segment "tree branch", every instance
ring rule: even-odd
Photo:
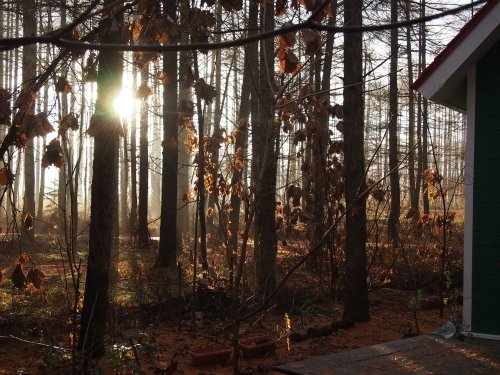
[[[60,47],[83,50],[134,51],[162,52],[169,51],[202,50],[214,50],[242,46],[254,42],[274,37],[291,32],[295,32],[307,28],[314,30],[338,33],[352,33],[381,31],[406,27],[413,25],[424,23],[458,13],[487,2],[487,0],[477,0],[477,1],[432,15],[399,22],[378,25],[356,26],[332,26],[315,23],[311,18],[303,22],[278,29],[251,36],[244,37],[233,40],[216,43],[202,43],[180,44],[156,45],[142,44],[144,45],[135,45],[108,43],[92,43],[62,39],[56,35],[48,35],[14,38],[0,39],[0,51],[10,50],[23,46],[37,43],[42,44],[52,44]]]

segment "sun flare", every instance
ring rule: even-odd
[[[127,90],[122,90],[118,96],[114,99],[113,106],[114,110],[122,117],[127,117],[131,114],[134,109],[135,105],[135,97],[131,91]]]

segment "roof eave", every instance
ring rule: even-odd
[[[472,19],[424,71],[411,87],[420,92],[426,98],[462,111],[465,111],[466,78],[469,67],[474,64],[486,53],[500,37],[500,0],[492,0],[485,5]],[[457,89],[463,90],[458,94]]]

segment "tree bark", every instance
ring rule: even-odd
[[[163,71],[169,78],[170,82],[163,85],[163,137],[164,141],[162,151],[162,189],[160,234],[159,251],[157,264],[164,267],[175,267],[177,260],[177,188],[178,180],[177,175],[179,146],[178,135],[178,127],[177,104],[178,100],[177,57],[177,52],[166,52],[163,56]],[[177,20],[176,13],[176,2],[165,0],[163,3],[165,14],[173,20]]]
[[[400,191],[398,167],[398,133],[397,129],[398,121],[398,81],[397,77],[398,61],[398,28],[392,28],[391,33],[390,83],[389,96],[389,162],[391,199],[390,206],[390,211],[388,221],[388,235],[390,239],[394,239],[397,235],[400,213]],[[398,13],[397,0],[391,0],[391,23],[395,24],[398,20]]]
[[[429,214],[429,200],[427,191],[428,187],[428,183],[423,176],[428,167],[428,138],[429,134],[428,119],[428,103],[426,98],[422,98],[421,104],[422,106],[422,132],[421,136],[422,142],[421,163],[422,181],[422,191],[423,213],[427,215]],[[427,41],[425,24],[421,24],[421,46],[420,50],[421,58],[421,66],[422,70],[426,68],[426,49]],[[421,5],[421,16],[425,18],[426,12],[426,0],[422,0]]]
[[[196,215],[190,215],[190,206],[189,202],[184,202],[183,198],[185,193],[189,190],[190,186],[191,170],[191,158],[188,152],[188,148],[185,142],[187,139],[187,129],[181,128],[178,135],[178,165],[177,196],[178,207],[177,214],[177,249],[179,253],[182,248],[183,239],[186,234],[191,232],[191,217]],[[179,9],[180,23],[185,25],[188,21],[188,7],[186,2],[179,2]],[[179,101],[184,100],[192,100],[192,90],[184,85],[179,84]],[[181,51],[179,54],[179,65],[190,64],[190,51]],[[183,33],[181,39],[183,44],[189,42],[187,33]],[[185,80],[181,68],[180,77],[181,82]]]
[[[257,92],[256,87],[252,83],[252,77],[257,77],[258,59],[258,43],[251,43],[245,47],[244,66],[243,76],[241,88],[241,97],[236,134],[235,153],[241,152],[237,157],[244,157],[248,139],[248,123],[250,112],[250,97],[257,97]],[[237,250],[238,243],[240,214],[241,208],[241,197],[236,192],[232,192],[230,199],[232,210],[229,216],[229,228],[230,234],[227,258],[232,270],[234,263],[233,253]],[[258,23],[258,11],[256,3],[250,2],[249,7],[248,30],[248,36],[255,35]],[[231,186],[235,186],[242,181],[243,174],[243,170],[234,169],[231,181]]]
[[[198,218],[200,226],[200,253],[201,263],[203,270],[208,270],[207,247],[206,237],[207,233],[206,226],[206,216],[205,207],[206,203],[205,174],[205,142],[204,138],[205,134],[205,120],[203,114],[200,95],[196,95],[196,102],[198,125],[198,158],[197,162],[198,166],[197,176],[198,180],[197,184],[198,192]],[[195,77],[199,77],[198,61],[196,52],[193,52],[194,70]]]
[[[128,145],[128,125],[126,121],[123,124],[124,129],[124,133],[122,146],[121,150],[120,177],[120,225],[122,233],[126,232],[130,227],[128,206],[129,168]]]
[[[121,130],[119,115],[113,110],[113,101],[121,89],[123,69],[123,56],[122,52],[100,51],[99,56],[99,70],[97,80],[97,98],[94,115],[91,121],[94,128],[94,147],[93,170],[91,193],[91,216],[89,238],[89,252],[87,266],[87,274],[81,320],[81,326],[78,347],[79,351],[90,358],[98,358],[104,356],[104,339],[108,306],[108,297],[110,262],[112,246],[112,220],[116,179],[116,154],[118,153],[119,137]],[[103,43],[119,43],[121,39],[121,28],[113,28],[112,24],[121,24],[122,20],[121,15],[115,15],[116,19],[108,19],[104,21],[107,27],[102,39]],[[111,4],[114,0],[106,0],[104,5]]]
[[[34,142],[33,138],[30,134],[27,143],[26,141],[24,160],[24,191],[23,214],[35,216],[35,181]],[[36,76],[36,66],[37,60],[36,49],[36,45],[23,46],[22,61],[22,78],[24,87],[29,89],[30,81]],[[37,31],[36,16],[36,5],[34,0],[23,0],[22,5],[23,36],[35,35]],[[26,239],[25,246],[31,246],[34,236],[35,229],[34,226],[31,228],[24,227],[22,232]],[[28,109],[28,113],[34,114],[34,105]],[[25,117],[23,121],[29,121],[29,118]]]
[[[120,161],[119,150],[119,143],[118,146],[118,151],[115,156],[114,164],[116,164],[115,177],[116,185],[115,183],[113,197],[114,201],[113,206],[113,213],[112,218],[113,224],[112,228],[114,237],[118,239],[120,234],[119,213],[119,165]],[[120,124],[121,127],[121,121]]]
[[[415,103],[413,90],[409,87],[408,96],[409,94],[408,111],[408,167],[409,181],[410,211],[412,218],[418,218],[419,207],[418,202],[418,197],[416,185],[415,166]],[[406,42],[407,54],[408,76],[408,80],[411,85],[413,82],[413,67],[412,50],[411,37],[412,27],[408,25],[407,29]],[[406,0],[406,19],[410,21],[411,11],[411,0]]]
[[[136,236],[137,234],[137,188],[137,131],[135,109],[132,114],[131,123],[130,153],[131,193],[131,202],[129,223],[130,227],[130,231],[132,235]],[[137,70],[134,66],[133,71],[133,78],[132,89],[135,93],[137,89]]]
[[[208,197],[208,208],[212,210],[212,215],[207,216],[207,229],[214,240],[216,236],[221,234],[220,229],[216,227],[217,223],[215,219],[218,215],[215,213],[217,212],[216,202],[219,198],[218,195],[218,182],[217,173],[218,175],[219,154],[217,150],[211,157],[210,161],[215,167],[210,172],[213,176],[211,191]],[[222,79],[221,75],[222,57],[222,52],[220,49],[215,52],[215,89],[218,94],[215,98],[214,104],[213,129],[213,133],[218,133],[220,129],[220,125],[223,109],[222,92],[221,87]],[[221,41],[221,25],[223,21],[222,12],[222,7],[219,2],[216,9],[217,17],[216,34],[214,40],[215,44]]]
[[[149,172],[148,147],[148,99],[144,98],[141,104],[140,129],[140,145],[139,156],[140,160],[139,179],[139,194],[138,217],[138,229],[137,233],[138,237],[138,247],[142,249],[149,248],[148,212],[148,198],[149,194],[148,185]],[[141,85],[148,85],[149,71],[148,65],[141,70]]]
[[[253,143],[253,162],[257,169],[256,193],[255,230],[254,239],[257,283],[257,297],[264,300],[274,291],[276,284],[275,270],[276,266],[277,242],[275,213],[276,205],[276,188],[277,160],[276,149],[277,129],[274,125],[273,83],[274,79],[274,40],[270,38],[260,42],[259,94],[260,98],[258,122],[252,124],[253,135],[255,139]],[[269,31],[274,29],[274,2],[266,2],[265,6],[261,7],[260,19],[261,23],[261,32]]]
[[[317,130],[313,135],[312,144],[312,154],[313,184],[312,194],[313,198],[312,206],[313,216],[313,226],[310,241],[310,246],[312,249],[323,236],[325,231],[324,219],[325,215],[326,191],[326,161],[328,148],[329,134],[329,115],[328,110],[330,103],[329,95],[331,84],[332,59],[334,40],[334,32],[327,33],[327,39],[325,46],[321,83],[319,73],[316,78],[317,91],[325,92],[325,101],[321,103]],[[314,269],[318,269],[324,245],[321,245],[321,250],[314,253],[311,257],[310,268]],[[329,25],[334,26],[336,21],[335,18],[336,14],[337,0],[331,2],[330,7],[332,16],[329,20]],[[319,67],[321,59],[319,55],[317,59]],[[318,50],[318,54],[322,53]]]
[[[346,215],[345,258],[346,273],[345,278],[345,299],[343,317],[358,322],[369,320],[368,292],[367,287],[366,254],[366,197],[360,194],[365,188],[364,129],[364,105],[362,87],[362,33],[346,33],[344,37],[344,137],[345,142],[344,159],[345,191],[346,206],[348,211]],[[362,25],[363,0],[352,0],[344,3],[344,24],[349,25]]]

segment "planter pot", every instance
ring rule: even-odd
[[[261,356],[274,352],[277,343],[275,339],[272,339],[266,336],[257,337],[241,340],[239,344],[241,350],[243,354],[246,358]]]
[[[232,348],[228,347],[224,347],[214,347],[210,348],[196,349],[189,351],[190,356],[191,354],[193,364],[196,366],[205,366],[219,364],[223,364],[227,362],[230,357],[232,352]]]
[[[420,299],[420,308],[423,310],[429,310],[439,308],[440,304],[440,299],[437,297],[424,297]]]

